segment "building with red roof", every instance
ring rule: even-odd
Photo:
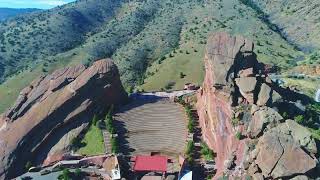
[[[133,169],[136,172],[160,172],[165,173],[167,170],[167,166],[168,158],[165,156],[144,156],[140,155],[135,157],[135,161]]]

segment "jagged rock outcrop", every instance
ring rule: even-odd
[[[257,145],[258,154],[255,162],[257,163],[262,172],[261,172],[264,177],[271,177],[274,179],[284,177],[290,177],[294,176],[298,174],[303,174],[308,172],[316,167],[316,162],[315,157],[311,156],[307,153],[300,147],[306,147],[307,144],[301,144],[299,138],[303,142],[305,138],[310,143],[311,149],[309,150],[316,151],[315,141],[310,141],[311,133],[306,130],[299,131],[302,127],[293,121],[288,119],[285,123],[278,126],[272,129],[264,134],[259,141]],[[297,138],[296,135],[302,133],[307,133]]]
[[[54,72],[50,75],[44,76],[32,82],[29,86],[22,90],[15,104],[0,119],[0,157],[1,161],[0,168],[0,179],[8,179],[14,177],[22,171],[26,162],[31,161],[42,164],[59,159],[68,149],[71,141],[74,137],[78,136],[81,131],[86,128],[94,113],[99,113],[107,109],[110,105],[123,103],[126,99],[127,95],[122,86],[117,68],[110,59],[97,61],[89,69],[82,65],[72,67],[68,67]]]
[[[317,149],[315,141],[308,130],[295,122],[291,120],[287,120],[279,114],[279,109],[292,109],[297,103],[301,95],[276,86],[267,75],[265,69],[265,65],[257,61],[257,57],[253,51],[254,46],[252,42],[240,36],[231,36],[226,33],[215,33],[209,37],[206,50],[205,61],[206,76],[203,85],[198,94],[198,102],[197,106],[203,137],[209,146],[217,153],[216,162],[217,171],[216,178],[226,175],[230,177],[244,177],[248,175],[255,179],[293,178],[296,176],[308,175],[309,172],[315,169],[318,163],[316,159]],[[240,133],[242,136],[240,140],[235,135]],[[294,163],[297,159],[301,164]],[[300,101],[305,103],[306,99]]]

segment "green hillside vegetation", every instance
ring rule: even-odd
[[[26,9],[22,9],[6,8],[0,8],[0,21],[6,20],[6,19],[14,17],[19,15],[23,15],[27,13],[30,13],[41,10],[39,9],[30,8]]]
[[[103,154],[105,153],[105,149],[103,136],[102,131],[98,126],[95,119],[95,118],[98,118],[95,116],[90,124],[90,126],[80,143],[84,145],[78,149],[77,152],[78,153],[85,155],[94,155]]]
[[[186,82],[190,82],[201,85],[204,75],[204,67],[203,62],[206,40],[210,32],[226,31],[232,34],[241,34],[251,39],[255,40],[258,59],[263,62],[279,66],[283,71],[296,65],[297,59],[306,56],[303,52],[299,51],[279,33],[271,29],[269,24],[259,18],[259,13],[238,0],[215,0],[211,1],[201,0],[121,0],[117,1],[107,0],[80,0],[67,5],[2,22],[0,26],[0,80],[5,81],[0,86],[0,97],[6,98],[0,102],[0,112],[12,104],[19,91],[37,75],[49,73],[53,70],[66,65],[79,63],[90,64],[95,60],[107,57],[113,58],[119,68],[122,81],[126,87],[134,86],[138,89],[152,91],[164,89],[181,89]]]

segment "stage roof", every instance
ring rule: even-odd
[[[166,172],[167,170],[167,164],[168,158],[164,156],[136,156],[135,161],[134,167],[134,171],[142,171],[159,172]]]

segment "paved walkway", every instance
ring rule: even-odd
[[[163,92],[153,92],[139,93],[135,93],[131,94],[131,98],[133,98],[135,100],[139,100],[156,99],[167,98],[171,99],[175,97],[178,97],[183,95],[190,94],[196,92],[196,90],[181,90],[181,91]]]

